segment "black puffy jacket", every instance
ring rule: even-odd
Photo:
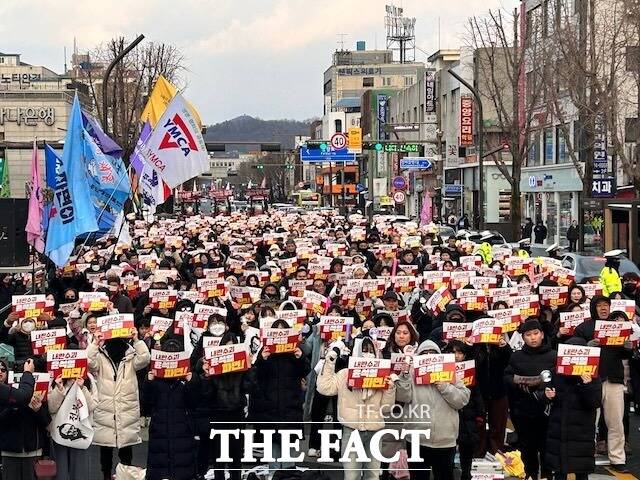
[[[513,417],[517,416],[521,417],[536,418],[544,415],[544,410],[548,403],[544,394],[544,386],[541,382],[525,387],[518,385],[514,380],[514,376],[531,377],[539,377],[542,371],[555,372],[557,352],[549,346],[544,344],[536,348],[531,348],[525,344],[522,349],[513,353],[510,358],[509,363],[505,371],[505,383],[507,390],[511,415]]]
[[[272,354],[265,361],[260,354],[254,366],[256,378],[250,397],[249,419],[254,422],[302,422],[303,416],[303,404],[304,396],[301,386],[301,381],[311,370],[308,358],[304,356],[297,360],[292,352],[291,354]],[[294,425],[287,428],[296,428]]]
[[[484,420],[485,414],[485,407],[482,396],[477,386],[469,389],[471,393],[469,401],[459,412],[459,427],[458,444],[465,445],[472,445],[479,441],[479,434],[480,428],[478,419]]]
[[[47,403],[45,401],[37,412],[28,407],[7,407],[0,410],[0,450],[16,453],[20,453],[33,452],[42,449],[48,452],[48,445],[47,428],[51,420]]]
[[[546,453],[546,465],[555,472],[570,473],[590,473],[594,471],[595,467],[594,455],[596,450],[594,446],[596,410],[600,406],[602,385],[598,378],[593,379],[589,384],[583,384],[579,377],[559,375],[554,379],[553,385],[556,390],[556,395],[553,399],[547,432]]]
[[[144,383],[144,398],[151,415],[149,430],[148,455],[147,462],[147,480],[161,480],[167,478],[174,480],[191,480],[196,473],[196,448],[194,428],[190,412],[195,402],[195,395],[190,383],[174,379],[153,379]]]
[[[476,344],[474,348],[472,356],[476,361],[476,372],[479,390],[485,400],[501,398],[506,395],[506,390],[504,380],[504,373],[512,353],[512,348],[508,345],[501,347],[496,345],[484,344]]]
[[[33,353],[31,339],[30,335],[20,331],[9,333],[10,328],[3,324],[0,330],[0,343],[6,343],[14,348],[15,363],[20,369],[26,359],[33,358]]]

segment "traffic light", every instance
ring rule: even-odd
[[[260,164],[259,164],[255,167],[259,170],[263,170],[264,169],[264,165]]]

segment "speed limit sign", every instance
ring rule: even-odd
[[[341,150],[347,147],[347,137],[342,133],[336,133],[331,137],[330,144],[331,142],[331,147],[335,150]]]

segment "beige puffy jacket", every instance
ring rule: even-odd
[[[150,353],[144,341],[137,340],[126,352],[116,371],[115,366],[104,349],[98,347],[95,343],[91,343],[87,349],[89,370],[95,376],[97,383],[98,395],[93,417],[95,432],[93,441],[95,445],[121,448],[127,446],[141,443],[140,432],[140,412],[138,386],[136,372],[146,367],[150,361]]]
[[[348,368],[340,370],[336,374],[335,368],[336,358],[334,353],[328,355],[325,362],[321,373],[317,379],[316,387],[318,392],[327,396],[338,396],[337,402],[338,420],[342,425],[361,431],[376,431],[385,427],[385,418],[393,405],[395,401],[396,388],[393,384],[387,390],[377,389],[349,389],[347,385]]]

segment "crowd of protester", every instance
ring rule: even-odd
[[[387,218],[342,217],[331,211],[294,214],[192,216],[161,219],[153,222],[132,221],[127,242],[105,237],[87,242],[62,269],[48,265],[44,276],[0,274],[0,307],[29,292],[45,295],[51,309],[29,318],[9,308],[0,317],[0,443],[3,479],[32,479],[42,458],[54,459],[59,480],[87,478],[98,468],[105,479],[113,478],[114,463],[133,464],[133,446],[142,443],[141,432],[148,424],[146,479],[190,480],[214,470],[216,480],[241,478],[242,442],[231,439],[231,462],[220,462],[220,440],[209,436],[212,427],[241,428],[279,423],[305,428],[307,458],[318,457],[321,445],[319,431],[325,418],[348,434],[357,429],[366,443],[376,431],[392,425],[384,411],[402,419],[404,428],[424,428],[423,419],[408,414],[428,405],[430,436],[419,440],[420,463],[408,463],[408,475],[395,465],[373,460],[364,464],[351,455],[343,463],[345,479],[403,478],[449,480],[460,467],[462,480],[470,480],[473,458],[519,449],[527,477],[564,479],[571,472],[580,480],[595,470],[595,453],[606,455],[613,469],[625,472],[630,411],[640,412],[640,361],[636,309],[631,313],[612,309],[614,299],[629,299],[640,305],[640,278],[625,274],[619,290],[603,295],[597,279],[577,279],[551,259],[531,258],[524,272],[510,269],[509,258],[528,258],[522,248],[486,243],[440,238],[437,227],[395,222]],[[475,360],[475,380],[416,384],[410,360],[384,379],[384,388],[352,388],[347,381],[349,357],[389,359],[398,354],[415,355],[452,352],[457,362]],[[65,350],[86,350],[89,373],[81,378],[50,378],[46,394],[34,388],[34,374],[47,372],[46,354],[33,354],[32,331],[65,328]],[[617,346],[601,345],[597,374],[565,375],[557,374],[557,345],[598,346],[595,321],[629,321],[632,333]],[[99,447],[100,465],[90,463],[89,448],[73,448],[58,440],[56,419],[70,391],[81,392],[90,418],[91,444]],[[469,335],[449,338],[446,324],[472,323],[488,316],[486,312],[512,308],[514,299],[538,295],[510,329],[488,343]],[[255,337],[267,319],[270,328],[290,328],[279,312],[304,309],[297,348],[287,353],[268,352]],[[247,344],[252,364],[243,371],[218,374],[205,356],[213,337],[217,345]],[[179,378],[158,378],[150,367],[152,350],[190,353],[189,372]],[[179,312],[193,312],[199,304],[217,308],[202,328],[154,328],[154,317],[177,319]],[[105,338],[98,326],[100,317],[117,313],[133,314],[135,324],[127,338]],[[319,322],[325,314],[350,318],[352,324],[341,338],[321,339]],[[456,290],[477,288],[486,292],[484,307],[469,309],[459,302]],[[83,292],[103,292],[109,301],[99,309],[85,309],[80,298]],[[567,296],[549,304],[540,298],[540,288],[566,285]],[[148,292],[175,289],[176,303],[158,307]],[[198,279],[222,278],[225,289],[211,296],[199,287]],[[584,321],[573,329],[562,326],[562,312],[584,312]],[[374,294],[361,290],[365,280],[385,279],[384,289]],[[452,295],[447,304],[431,302],[444,288]],[[440,285],[432,285],[428,272],[446,272]],[[390,440],[387,450],[402,451],[412,446]],[[296,465],[271,463],[270,475]],[[456,283],[450,281],[459,270],[472,272]],[[315,293],[321,303],[308,303],[306,291]],[[475,284],[472,277],[490,278],[492,282]],[[276,458],[281,446],[273,442]]]

